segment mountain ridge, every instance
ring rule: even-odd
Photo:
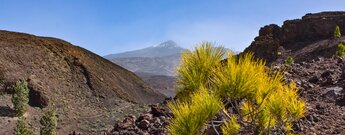
[[[174,41],[170,40],[168,40],[157,45],[133,51],[116,54],[108,55],[104,57],[115,63],[133,72],[142,72],[156,75],[175,76],[175,71],[177,66],[178,66],[182,51],[186,50],[178,45]]]
[[[152,46],[141,49],[120,53],[105,55],[104,58],[109,59],[129,57],[148,57],[150,58],[155,57],[159,57],[171,55],[180,53],[185,49],[177,45],[174,41],[170,40],[169,40],[154,46]]]

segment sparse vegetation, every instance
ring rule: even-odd
[[[339,57],[344,57],[345,55],[345,45],[342,43],[340,41],[341,34],[339,26],[336,26],[336,28],[334,34],[335,38],[340,42],[337,46],[336,56]]]
[[[203,42],[199,47],[195,47],[195,51],[194,52],[190,51],[186,51],[182,53],[181,59],[181,63],[177,70],[177,82],[182,85],[178,88],[177,97],[185,97],[186,95],[190,95],[190,93],[195,91],[195,90],[199,89],[200,85],[206,88],[210,88],[211,80],[211,76],[213,72],[214,67],[219,66],[220,62],[224,56],[225,55],[225,51],[223,47],[213,48],[210,42]]]
[[[237,116],[232,115],[230,118],[230,120],[224,123],[224,124],[221,128],[223,134],[226,135],[236,135],[240,130],[240,124],[237,122],[236,117]]]
[[[286,60],[285,59],[285,64],[288,65],[292,65],[294,62],[294,58],[292,56],[288,56]]]
[[[16,128],[14,130],[14,135],[34,135],[33,131],[32,131],[26,126],[25,119],[24,117],[19,117],[18,122],[17,120]]]
[[[222,104],[221,99],[217,98],[215,94],[212,94],[207,91],[207,89],[200,87],[191,97],[191,98],[190,102],[182,102],[178,101],[174,102],[170,102],[168,105],[171,110],[175,116],[175,119],[172,120],[170,124],[167,128],[170,133],[174,135],[197,135],[202,134],[202,129],[207,121],[219,112],[221,108]]]
[[[339,26],[336,26],[334,34],[335,39],[340,39],[341,35],[341,32]]]
[[[222,65],[220,60],[209,63],[208,58],[222,58],[220,53],[213,53],[218,51],[208,42],[204,43],[194,51],[190,51],[188,55],[183,56],[181,65],[178,71],[181,78],[181,74],[190,78],[184,80],[190,82],[183,82],[179,81],[180,88],[180,92],[191,94],[191,95],[184,95],[187,100],[180,100],[169,102],[169,107],[172,111],[174,115],[168,130],[172,135],[179,135],[188,133],[199,134],[203,134],[206,125],[209,120],[219,112],[220,112],[229,119],[221,127],[221,132],[224,134],[250,133],[251,134],[267,134],[274,132],[279,134],[290,133],[292,127],[292,123],[302,117],[305,111],[305,105],[304,101],[298,98],[297,89],[293,81],[287,85],[283,82],[283,73],[278,71],[274,72],[266,70],[264,61],[254,59],[252,54],[244,54],[241,56],[235,56],[229,53],[226,64]],[[231,106],[230,112],[226,106]],[[198,77],[188,77],[199,75]],[[205,70],[208,74],[204,74]],[[194,87],[187,87],[192,85]]]
[[[345,45],[341,43],[340,42],[337,46],[337,50],[336,55],[338,57],[344,57],[345,55]]]
[[[41,135],[58,135],[57,131],[56,133],[57,123],[57,119],[55,110],[50,110],[48,111],[47,111],[41,119],[40,122],[42,126],[40,132]]]
[[[28,108],[29,96],[29,92],[28,85],[26,81],[17,81],[14,88],[15,91],[12,97],[12,102],[14,106],[14,109],[18,116],[22,116],[24,115]]]

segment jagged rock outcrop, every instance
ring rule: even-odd
[[[337,25],[341,28],[341,32],[345,34],[345,12],[320,12],[322,13],[311,14],[307,14],[300,19],[290,20],[285,21],[281,27],[274,24],[268,25],[260,29],[259,34],[248,48],[246,48],[244,52],[253,52],[256,57],[265,59],[267,63],[271,63],[277,60],[281,61],[287,57],[285,56],[291,55],[296,56],[296,60],[299,61],[308,60],[318,58],[315,55],[327,57],[331,57],[331,53],[335,54],[335,49],[334,45],[338,42],[331,40],[333,37],[335,28]],[[294,53],[301,50],[307,46],[321,41],[323,41],[322,45],[314,44],[315,47],[308,47],[308,50],[298,53],[304,53],[303,56],[298,56]],[[305,56],[309,56],[306,58]]]

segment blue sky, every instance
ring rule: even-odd
[[[115,53],[133,50],[155,45],[167,40],[173,40],[183,47],[191,49],[195,44],[205,41],[211,41],[237,51],[241,51],[251,43],[261,27],[265,25],[274,23],[280,25],[287,19],[296,19],[301,17],[307,13],[314,13],[324,11],[345,11],[345,0],[231,0],[30,0],[0,0],[0,29],[14,31],[23,32],[42,36],[57,37],[92,51],[100,55]]]

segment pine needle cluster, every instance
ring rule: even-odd
[[[202,130],[205,126],[207,121],[209,120],[218,113],[223,105],[222,104],[221,100],[213,94],[210,94],[205,88],[201,87],[191,96],[192,100],[184,102],[177,101],[175,102],[170,102],[168,105],[175,117],[171,122],[169,126],[167,127],[169,132],[174,135],[198,135],[202,134]]]
[[[221,130],[223,134],[224,135],[233,135],[237,134],[240,130],[240,125],[237,121],[235,116],[233,114],[231,117],[230,115],[230,120],[224,123],[224,124],[221,128]]]
[[[202,134],[205,124],[218,112],[222,112],[228,119],[221,127],[221,132],[226,135],[237,134],[237,133],[268,134],[273,131],[276,133],[289,133],[292,127],[292,123],[302,117],[305,111],[305,105],[304,101],[298,98],[296,85],[292,82],[288,84],[284,83],[283,78],[283,73],[279,71],[274,72],[266,69],[264,61],[254,59],[253,54],[244,54],[240,56],[236,56],[231,53],[228,54],[227,62],[222,64],[220,59],[223,58],[223,53],[213,47],[211,43],[204,42],[193,51],[189,51],[189,53],[182,56],[182,62],[178,71],[179,75],[179,79],[178,83],[180,87],[179,92],[185,93],[180,95],[189,100],[174,101],[168,105],[175,117],[171,121],[172,124],[168,127],[168,131],[173,135],[190,134]],[[231,106],[232,110],[228,112],[226,106]],[[217,61],[210,61],[211,58]],[[206,63],[211,62],[211,64]]]
[[[177,69],[177,82],[181,86],[178,88],[177,97],[184,97],[187,95],[189,95],[196,90],[201,86],[205,87],[206,88],[210,88],[209,86],[211,83],[211,75],[212,77],[214,67],[215,67],[219,66],[220,62],[224,56],[225,52],[224,48],[220,47],[216,48],[212,46],[212,44],[208,42],[203,42],[199,47],[195,47],[195,49],[193,52],[189,50],[182,53],[181,61],[180,65]]]

